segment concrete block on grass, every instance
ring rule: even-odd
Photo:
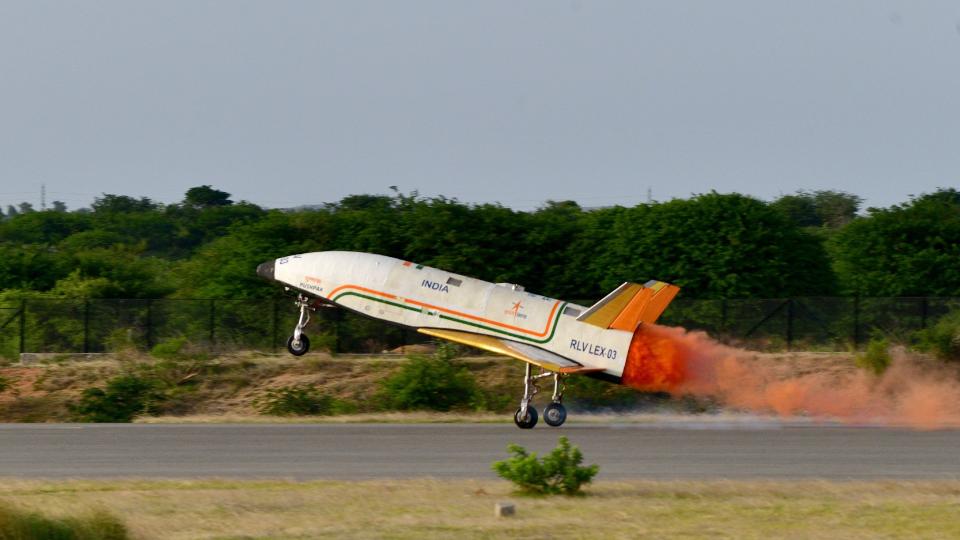
[[[495,505],[495,516],[499,518],[500,517],[506,517],[515,515],[515,506],[513,503],[505,502],[497,502]]]

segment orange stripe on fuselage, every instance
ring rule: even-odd
[[[335,289],[328,295],[328,299],[332,299],[335,294],[343,289],[350,288],[357,289],[366,292],[379,295],[387,298],[394,299],[398,299],[395,295],[371,289],[356,285],[347,284],[339,287]]]
[[[461,312],[456,311],[412,300],[405,299],[405,302],[423,307],[430,308],[471,319],[530,334],[538,337],[542,337],[546,336],[549,330],[550,322],[553,318],[561,301],[556,301],[548,317],[547,325],[542,333],[538,333],[534,331],[515,326],[510,325],[493,320],[480,317]]]
[[[543,332],[538,332],[511,325],[494,320],[481,317],[409,299],[404,299],[405,303],[415,305],[423,308],[432,309],[494,325],[539,337],[546,337],[550,328],[550,322],[552,321],[561,302],[556,301],[548,317],[545,328]],[[328,295],[328,299],[332,300],[336,293],[344,289],[351,288],[393,299],[399,299],[395,295],[355,285],[347,284],[336,288]]]

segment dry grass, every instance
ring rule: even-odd
[[[498,423],[513,424],[511,413],[471,412],[451,412],[409,411],[347,414],[332,416],[299,416],[281,417],[250,414],[221,414],[174,416],[144,416],[138,418],[133,422],[147,424],[332,424],[365,423],[419,424],[428,423]],[[802,417],[780,417],[731,412],[696,414],[663,412],[651,413],[597,413],[577,412],[568,420],[568,424],[634,424],[657,425],[708,425],[724,427],[737,426],[755,427],[766,425],[829,425],[829,422]]]
[[[179,392],[176,402],[166,403],[167,413],[177,418],[155,420],[159,422],[228,422],[283,421],[272,417],[263,417],[254,403],[267,392],[283,387],[309,385],[326,395],[357,406],[361,414],[333,418],[303,419],[298,421],[347,422],[407,422],[508,421],[519,397],[523,364],[512,359],[492,356],[467,357],[459,359],[473,374],[487,398],[487,407],[502,414],[470,414],[454,413],[449,415],[377,413],[375,397],[380,388],[380,382],[401,366],[404,359],[402,355],[340,355],[333,357],[324,353],[310,353],[303,358],[248,352],[221,356],[208,361],[206,374],[193,380],[188,392]],[[65,421],[71,418],[65,404],[77,400],[85,388],[101,387],[111,378],[123,373],[155,365],[158,361],[141,354],[129,352],[101,356],[91,359],[56,358],[27,366],[0,367],[0,374],[8,383],[6,388],[0,389],[0,421],[9,422]],[[758,354],[752,361],[773,365],[785,373],[856,370],[849,354],[813,353]],[[578,398],[577,389],[568,390],[569,403],[575,406]],[[675,409],[685,411],[683,404],[676,403]],[[631,421],[617,417],[615,421]]]
[[[306,423],[331,424],[360,423],[396,423],[400,424],[439,423],[512,423],[512,418],[509,414],[483,413],[471,413],[415,411],[411,412],[392,412],[348,414],[332,416],[270,416],[251,414],[219,414],[176,416],[138,417],[134,423],[155,424],[302,424]]]
[[[251,538],[661,538],[960,538],[960,481],[858,483],[814,482],[601,482],[589,488],[587,497],[527,498],[514,496],[506,482],[471,480],[419,480],[355,482],[229,481],[35,481],[7,480],[0,483],[0,499],[24,508],[43,509],[46,514],[72,514],[102,507],[121,517],[139,539]],[[495,501],[514,501],[519,511],[515,517],[497,519],[492,515]]]

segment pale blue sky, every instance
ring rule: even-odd
[[[705,191],[738,191],[768,199],[800,189],[838,189],[855,192],[880,207],[904,201],[908,195],[960,184],[960,3],[953,1],[548,1],[273,1],[48,1],[0,2],[0,205],[27,199],[38,205],[40,185],[75,209],[102,192],[141,195],[172,203],[191,185],[210,184],[256,203],[278,207],[334,201],[350,193],[388,193],[388,185],[472,202],[500,202],[519,209],[535,208],[547,199],[573,199],[588,207],[645,201],[648,187],[658,201]]]

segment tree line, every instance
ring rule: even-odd
[[[596,300],[624,281],[666,280],[682,287],[684,296],[692,298],[777,298],[795,296],[960,296],[960,191],[944,188],[891,207],[862,209],[860,197],[837,191],[797,192],[769,202],[740,194],[708,193],[671,201],[588,209],[570,201],[549,201],[535,211],[517,211],[498,204],[465,204],[454,199],[394,191],[393,195],[355,195],[319,207],[288,210],[266,209],[248,202],[233,202],[229,194],[207,185],[189,189],[180,203],[163,205],[144,197],[110,194],[97,197],[89,209],[69,211],[62,203],[41,212],[24,203],[0,213],[0,301],[26,296],[85,298],[256,298],[277,295],[277,288],[255,277],[257,263],[293,253],[328,250],[351,250],[384,254],[496,282],[521,283],[529,290],[558,298]]]

